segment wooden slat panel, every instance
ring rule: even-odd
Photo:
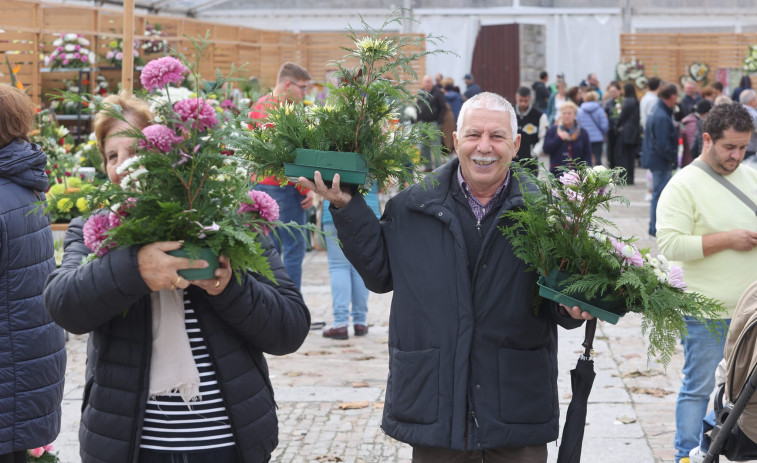
[[[12,27],[17,30],[30,29],[36,29],[38,26],[38,15],[39,5],[26,2],[17,2],[10,0],[3,0],[0,4],[0,23],[5,28]]]
[[[96,34],[98,31],[98,10],[89,8],[66,6],[51,6],[43,3],[41,11],[43,32],[52,33],[61,33],[72,32],[84,34]]]
[[[680,77],[688,74],[688,66],[694,62],[706,63],[710,69],[708,76],[709,83],[715,80],[714,71],[720,68],[741,69],[749,46],[757,42],[757,33],[724,33],[720,34],[621,34],[621,61],[625,62],[635,58],[645,64],[645,73],[647,77],[657,76],[665,81],[679,84]]]
[[[205,37],[206,31],[210,30],[209,44],[200,63],[200,72],[207,78],[212,78],[217,67],[227,74],[232,64],[239,65],[248,64],[238,77],[257,77],[263,89],[273,87],[280,64],[286,61],[293,61],[307,68],[316,80],[322,81],[329,66],[328,62],[342,57],[344,53],[340,46],[353,47],[343,33],[296,34],[283,31],[272,31],[209,23],[192,19],[151,15],[135,15],[135,37],[143,41],[146,23],[160,24],[171,47],[178,50],[194,62],[194,49],[184,34],[194,38]],[[77,73],[45,73],[43,77],[38,68],[43,65],[38,55],[52,52],[52,42],[63,33],[75,32],[83,34],[91,43],[90,49],[100,57],[104,56],[110,48],[109,41],[123,37],[123,21],[121,12],[111,9],[3,0],[0,4],[0,27],[8,38],[0,35],[0,53],[8,51],[17,61],[23,55],[21,72],[22,80],[29,79],[34,98],[46,100],[43,93],[53,89],[63,88],[66,80],[73,81]],[[101,71],[109,81],[118,82],[118,71]],[[425,62],[413,65],[419,75],[424,75]],[[146,62],[159,56],[143,56]],[[91,77],[92,86],[97,76],[94,72]],[[99,65],[110,64],[101,58]]]

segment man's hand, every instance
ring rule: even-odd
[[[703,254],[705,257],[727,249],[746,252],[751,251],[757,244],[757,232],[743,229],[736,229],[702,236],[702,244]]]
[[[749,230],[737,229],[729,231],[730,235],[731,249],[739,251],[751,251],[757,244],[757,232],[751,231]]]
[[[335,173],[331,188],[326,186],[319,171],[315,171],[314,176],[314,182],[302,177],[299,178],[299,183],[309,189],[321,195],[331,203],[336,208],[341,208],[347,205],[352,198],[352,195],[347,191],[341,188],[340,187],[340,175]]]
[[[302,209],[305,210],[309,209],[313,204],[314,198],[314,194],[312,190],[309,190],[307,194],[304,197],[300,204]]]
[[[580,306],[569,307],[563,304],[559,304],[568,314],[571,318],[579,320],[590,320],[596,318],[589,313],[585,311],[581,311]]]

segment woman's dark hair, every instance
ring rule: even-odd
[[[708,112],[703,121],[702,131],[709,134],[714,143],[723,137],[726,130],[731,129],[740,133],[752,132],[754,128],[752,117],[743,105],[737,102],[716,105]]]
[[[637,100],[637,95],[635,86],[631,83],[625,83],[624,86],[624,97],[627,98],[632,97]]]
[[[20,139],[28,141],[28,134],[32,130],[34,123],[34,118],[35,106],[31,99],[26,93],[19,89],[8,85],[0,85],[0,128],[0,149],[15,141]]]
[[[739,86],[743,89],[748,89],[752,88],[751,85],[751,80],[749,76],[743,76],[740,81],[740,85]]]

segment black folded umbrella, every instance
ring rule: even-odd
[[[584,354],[580,356],[575,369],[571,370],[572,399],[569,405],[563,430],[562,439],[559,450],[557,463],[580,463],[582,444],[584,433],[588,398],[596,375],[594,371],[594,363],[592,359],[593,349],[593,342],[595,334],[597,320],[593,319],[586,322],[585,333],[585,339],[582,345],[585,349]]]

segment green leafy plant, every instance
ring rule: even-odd
[[[696,293],[686,291],[681,268],[669,262],[662,256],[651,256],[648,249],[637,249],[635,245],[636,238],[619,237],[615,224],[597,213],[602,210],[608,211],[612,203],[628,204],[627,200],[615,193],[617,187],[624,185],[624,170],[620,168],[609,170],[601,166],[592,168],[580,163],[574,170],[564,169],[558,178],[548,173],[540,179],[527,172],[522,173],[536,185],[536,190],[524,190],[524,208],[508,211],[505,215],[511,224],[501,229],[512,244],[515,254],[532,268],[546,277],[554,270],[570,275],[564,282],[560,292],[584,301],[594,298],[607,302],[617,300],[622,301],[622,312],[638,312],[643,316],[642,331],[649,334],[650,345],[648,355],[659,359],[664,365],[668,364],[675,348],[677,337],[687,333],[683,315],[690,315],[700,320],[719,319],[724,310],[721,303]]]
[[[143,98],[156,101],[153,110],[157,122],[143,129],[132,126],[122,113],[121,106],[105,103],[100,96],[65,94],[65,98],[84,98],[97,111],[129,124],[130,128],[111,135],[134,138],[135,155],[122,163],[117,170],[123,177],[119,184],[108,182],[88,191],[80,191],[66,197],[74,202],[84,197],[92,207],[83,229],[85,243],[92,251],[89,259],[100,257],[116,247],[139,245],[160,241],[184,240],[183,248],[195,259],[203,248],[209,248],[214,254],[227,256],[236,275],[251,270],[273,280],[273,274],[263,253],[262,238],[278,226],[292,234],[294,225],[278,223],[278,204],[264,192],[250,191],[250,163],[235,155],[233,145],[253,136],[249,131],[241,129],[247,115],[238,110],[224,112],[220,106],[214,103],[231,77],[217,73],[213,81],[204,81],[198,72],[200,59],[207,44],[206,40],[192,40],[195,47],[195,60],[191,64],[184,55],[164,57],[147,63],[140,78],[147,92]],[[199,89],[196,93],[178,101],[172,101],[169,85],[183,82],[186,73],[191,73]]]
[[[425,51],[424,41],[436,41],[433,37],[387,35],[385,31],[389,25],[408,20],[397,10],[376,30],[362,20],[362,25],[367,32],[362,36],[350,27],[346,35],[354,44],[354,48],[342,48],[347,52],[343,59],[333,63],[337,68],[335,75],[336,83],[327,82],[328,96],[323,104],[301,105],[284,103],[269,108],[266,122],[254,127],[254,145],[242,150],[255,164],[256,174],[284,177],[284,163],[293,162],[297,148],[327,151],[360,153],[366,161],[369,177],[363,188],[369,188],[375,180],[381,188],[394,181],[401,183],[419,181],[420,174],[417,144],[432,145],[431,141],[440,136],[440,132],[429,124],[399,124],[400,115],[406,106],[415,104],[415,98],[408,88],[410,81],[403,80],[402,76],[407,75],[417,82],[417,76],[412,66],[414,62],[434,52]],[[434,154],[438,157],[440,146],[434,146]]]

